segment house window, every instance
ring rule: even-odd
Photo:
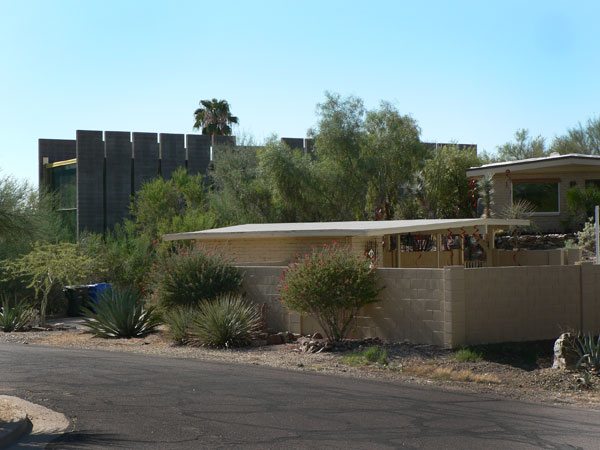
[[[513,181],[512,186],[513,203],[523,200],[527,201],[534,207],[537,213],[559,213],[559,181],[529,181],[523,180],[521,181]]]
[[[590,180],[585,180],[585,187],[588,188],[595,188],[593,187],[600,189],[600,179],[588,179]]]

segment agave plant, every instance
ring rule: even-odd
[[[84,321],[92,333],[99,337],[108,338],[121,338],[140,337],[154,330],[160,323],[160,319],[153,306],[146,308],[142,302],[138,300],[136,293],[129,289],[111,288],[100,294],[97,303],[93,303],[93,308],[84,309]]]
[[[193,336],[203,345],[228,348],[248,345],[253,337],[261,328],[261,316],[255,307],[246,303],[240,296],[224,295],[211,302],[206,302],[201,305],[197,314],[193,317],[192,330]]]
[[[23,301],[15,301],[15,305],[11,308],[8,296],[4,296],[2,300],[2,306],[0,309],[0,329],[5,332],[17,331],[21,331],[29,328],[37,318],[37,312]]]
[[[190,328],[195,311],[193,308],[187,307],[178,307],[173,309],[163,312],[163,321],[168,327],[171,338],[177,343],[182,345],[187,343],[191,340]]]
[[[600,371],[600,335],[596,338],[589,332],[588,335],[578,336],[577,341],[576,350],[580,358],[575,366],[578,370],[584,364],[588,370]]]

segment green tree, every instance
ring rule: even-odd
[[[600,117],[595,118],[590,118],[584,128],[580,122],[578,126],[567,130],[567,134],[555,138],[551,146],[551,151],[564,154],[576,153],[594,155],[600,155]]]
[[[538,136],[533,138],[529,135],[529,131],[526,129],[518,129],[515,134],[515,141],[506,143],[503,145],[498,147],[498,159],[501,161],[508,161],[521,160],[531,158],[535,158],[547,156],[544,137]]]
[[[479,159],[473,151],[461,150],[456,146],[444,146],[435,151],[432,158],[426,161],[422,174],[426,207],[430,216],[436,218],[473,217],[476,206],[473,202],[477,200],[472,196],[472,187],[466,174],[467,168],[479,165]]]
[[[201,108],[196,109],[194,113],[194,129],[201,129],[202,134],[211,135],[211,143],[214,148],[214,135],[231,135],[232,132],[231,125],[238,123],[238,118],[230,113],[230,107],[227,101],[214,99],[210,100],[200,100]]]
[[[310,132],[315,139],[315,152],[317,163],[327,175],[323,182],[323,191],[328,193],[332,210],[339,216],[338,220],[365,220],[377,218],[386,219],[393,219],[395,206],[399,199],[402,187],[413,182],[415,174],[422,165],[427,155],[419,139],[420,131],[414,119],[408,116],[402,115],[389,103],[383,101],[378,109],[367,111],[361,99],[351,96],[346,98],[327,92],[325,102],[318,105],[317,110],[319,118],[316,128]]]
[[[31,252],[7,264],[8,271],[11,277],[25,277],[30,283],[26,286],[34,290],[36,297],[41,296],[40,316],[42,325],[45,325],[46,310],[50,293],[54,287],[85,282],[94,274],[98,273],[98,266],[95,260],[81,251],[77,244],[64,242],[56,244],[36,244]]]

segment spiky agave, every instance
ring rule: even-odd
[[[26,329],[32,325],[37,316],[37,312],[23,301],[16,301],[13,307],[10,306],[10,301],[7,295],[2,298],[2,306],[0,309],[0,330],[6,332],[21,331]]]
[[[235,347],[248,345],[253,336],[261,329],[261,315],[254,306],[247,303],[239,296],[231,295],[224,295],[211,302],[206,302],[201,305],[198,311],[194,316],[192,326],[192,334],[200,344],[217,347]]]
[[[143,302],[139,301],[135,292],[130,289],[124,289],[112,288],[105,291],[99,295],[98,302],[92,305],[84,311],[84,321],[92,333],[99,337],[108,338],[126,338],[143,336],[155,330],[160,323],[160,318],[153,306],[145,307]]]

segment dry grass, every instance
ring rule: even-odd
[[[477,374],[467,370],[458,370],[447,367],[438,367],[431,365],[421,365],[423,366],[405,367],[402,372],[412,375],[436,380],[449,381],[453,381],[472,382],[486,384],[501,384],[501,380],[494,375],[488,374]]]

